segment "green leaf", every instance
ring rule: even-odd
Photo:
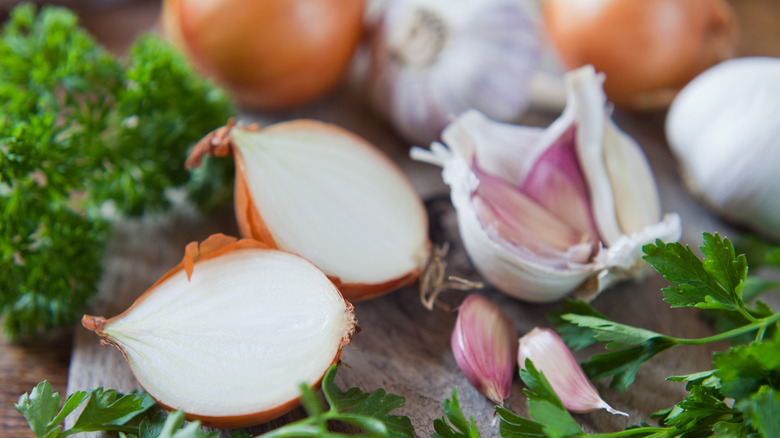
[[[343,436],[339,434],[327,432],[323,434],[320,425],[330,421],[342,421],[361,428],[371,436],[377,436],[395,438],[407,438],[414,437],[414,430],[409,417],[390,415],[391,412],[404,406],[405,402],[404,398],[395,394],[388,394],[381,388],[372,393],[366,393],[358,388],[351,388],[345,392],[335,384],[335,376],[339,365],[332,365],[322,379],[322,389],[325,397],[330,407],[328,411],[317,410],[311,407],[313,393],[307,395],[307,390],[303,391],[305,402],[314,414],[307,418],[281,427],[261,436],[265,438],[273,438],[307,436]]]
[[[735,407],[744,413],[750,425],[756,429],[764,437],[780,437],[780,390],[767,386],[763,386],[747,400],[743,400],[736,403]]]
[[[515,414],[503,407],[496,408],[500,421],[499,429],[502,437],[511,438],[524,438],[547,437],[543,425]]]
[[[145,418],[139,423],[138,438],[157,438],[161,434],[167,418],[168,416],[162,412],[157,412],[151,419]]]
[[[368,398],[370,394],[363,392],[360,388],[354,387],[349,389],[345,392],[340,389],[335,383],[335,378],[339,365],[334,365],[329,368],[324,377],[322,383],[322,389],[328,403],[332,409],[341,412],[355,407]]]
[[[546,436],[553,438],[562,438],[583,436],[584,432],[564,406],[544,375],[536,369],[530,359],[526,359],[525,368],[520,370],[520,376],[526,386],[525,393],[528,398],[528,408],[529,416],[536,422],[542,425]]]
[[[23,394],[15,405],[16,410],[20,412],[27,421],[31,429],[36,436],[40,438],[45,437],[51,429],[59,423],[52,423],[57,414],[57,410],[60,403],[60,397],[58,393],[54,393],[52,385],[47,381],[43,381],[35,386],[31,392]]]
[[[657,337],[649,340],[640,345],[622,350],[596,355],[582,365],[583,369],[588,377],[594,380],[614,376],[610,383],[610,387],[617,391],[623,392],[633,383],[637,372],[643,363],[660,353],[677,345],[672,339],[664,337]]]
[[[572,314],[565,314],[560,317],[571,323],[583,328],[588,328],[594,332],[594,339],[599,342],[607,342],[606,349],[617,349],[637,345],[655,338],[667,338],[664,336],[655,332],[614,322],[607,318]]]
[[[308,415],[313,416],[320,415],[323,411],[323,407],[320,401],[315,393],[311,390],[307,384],[300,384],[301,396],[301,403],[306,411]]]
[[[446,415],[439,419],[434,420],[434,427],[435,433],[431,435],[434,438],[479,438],[479,432],[472,416],[467,420],[460,406],[457,396],[457,388],[453,388],[452,398],[444,400],[443,409]]]
[[[659,423],[665,426],[672,426],[676,431],[684,432],[686,436],[710,436],[710,434],[698,435],[707,432],[711,432],[715,424],[720,423],[733,423],[737,424],[741,422],[741,414],[727,405],[723,400],[723,396],[714,388],[697,385],[689,387],[691,394],[669,411],[665,417],[660,419]],[[722,424],[721,428],[726,426]]]
[[[703,233],[703,244],[700,248],[705,257],[702,263],[706,272],[710,274],[726,291],[730,292],[730,302],[737,306],[742,306],[742,298],[741,291],[747,278],[748,268],[746,258],[744,254],[737,256],[735,254],[734,246],[728,238],[722,239],[717,233],[714,235],[707,233]]]
[[[718,386],[720,383],[719,379],[714,378],[715,370],[704,371],[686,375],[674,376],[669,377],[666,379],[670,381],[681,382],[686,382],[698,385],[712,387]]]
[[[739,400],[747,398],[758,391],[763,386],[768,385],[780,390],[780,336],[773,339],[732,348],[728,352],[716,353],[713,357],[713,363],[716,369],[715,374],[721,381],[721,391],[727,396]]]
[[[562,308],[558,311],[551,312],[548,317],[553,324],[555,324],[558,333],[570,349],[576,351],[594,344],[598,342],[594,336],[594,332],[588,328],[579,326],[571,323],[562,317],[563,315],[570,314],[574,314],[599,318],[608,319],[589,304],[581,300],[577,300],[565,299]]]
[[[58,425],[65,421],[66,417],[82,404],[90,395],[90,392],[82,391],[77,391],[69,396],[58,414],[50,423],[52,425]]]
[[[200,422],[197,421],[184,425],[184,413],[181,411],[177,411],[168,415],[160,433],[159,438],[219,438],[219,432],[215,431],[207,433],[200,430]]]
[[[108,390],[98,388],[92,391],[90,398],[72,428],[73,431],[86,432],[90,431],[121,430],[123,425],[137,414],[148,409],[149,403],[146,395],[131,394],[123,395],[112,389]]]
[[[664,300],[673,307],[693,307],[713,309],[735,310],[739,305],[734,299],[734,292],[725,289],[708,270],[716,269],[721,264],[712,262],[706,270],[702,261],[694,254],[690,248],[679,243],[667,243],[657,240],[655,244],[649,244],[642,247],[645,254],[643,258],[669,281],[672,285],[663,289]],[[708,247],[706,238],[704,247],[718,255],[724,253],[716,247]],[[722,274],[721,278],[731,278],[726,274]]]

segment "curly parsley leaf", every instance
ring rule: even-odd
[[[229,195],[231,171],[227,162],[207,162],[208,172],[219,166],[216,173],[191,177],[183,166],[188,148],[209,131],[224,123],[235,112],[226,95],[193,73],[180,53],[150,34],[139,39],[124,62],[107,52],[85,31],[78,27],[77,17],[67,9],[23,4],[13,9],[0,35],[0,219],[3,225],[0,231],[0,288],[0,308],[5,336],[12,339],[74,322],[95,293],[101,273],[100,262],[108,236],[109,224],[104,211],[115,211],[122,215],[136,215],[168,207],[172,190],[190,188],[189,193],[203,205],[213,206]]]

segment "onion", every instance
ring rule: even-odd
[[[329,367],[340,359],[342,348],[351,340],[356,322],[352,307],[320,270],[299,256],[272,249],[257,241],[241,240],[218,234],[211,237],[199,245],[195,242],[188,245],[182,262],[164,276],[123,313],[111,319],[84,315],[83,325],[101,336],[104,342],[120,349],[141,386],[161,405],[170,410],[183,410],[188,418],[212,427],[235,428],[259,424],[281,416],[299,404],[301,383],[317,387]]]
[[[364,0],[240,0],[202,1],[198,0],[164,0],[162,22],[165,33],[199,67],[232,93],[241,104],[255,108],[271,110],[286,108],[305,103],[322,96],[336,85],[345,73],[361,35]]]
[[[295,120],[263,128],[228,125],[213,132],[196,146],[187,162],[188,167],[198,166],[203,155],[233,155],[236,165],[235,210],[241,234],[264,242],[272,247],[295,253],[305,257],[325,272],[349,300],[361,300],[391,291],[414,282],[428,261],[430,249],[426,212],[418,193],[401,169],[378,149],[363,139],[340,127],[311,120]]]
[[[552,39],[564,63],[571,69],[590,64],[607,76],[604,86],[609,99],[620,106],[639,110],[658,109],[668,106],[681,87],[710,66],[734,56],[737,32],[735,15],[725,0],[546,0],[544,10],[545,20]]]

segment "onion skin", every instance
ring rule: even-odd
[[[362,34],[363,0],[224,0],[204,2],[199,0],[164,0],[162,12],[162,25],[166,36],[188,56],[201,70],[227,89],[242,105],[258,109],[273,110],[285,109],[315,100],[336,86],[344,75]]]
[[[214,234],[201,243],[192,242],[186,246],[184,258],[179,264],[168,272],[144,293],[126,310],[120,314],[110,319],[88,315],[84,315],[82,319],[82,325],[100,336],[102,345],[112,345],[119,349],[127,362],[128,358],[123,348],[103,335],[103,328],[113,320],[120,318],[129,312],[153,292],[161,284],[184,269],[189,279],[196,264],[219,256],[231,251],[250,248],[263,249],[273,249],[259,241],[248,239],[239,239],[221,234]],[[300,396],[284,402],[271,409],[250,414],[230,416],[211,416],[195,414],[185,412],[185,417],[188,421],[199,420],[205,426],[219,428],[241,428],[261,424],[275,419],[289,412],[300,405]],[[349,343],[355,331],[354,326],[352,332],[347,336],[341,339],[341,343],[331,364],[340,362],[342,349]],[[313,385],[311,389],[318,390],[327,368],[319,380]],[[173,411],[180,408],[168,406],[156,400],[165,410]],[[345,309],[349,312],[353,312],[353,306],[345,299]]]
[[[188,169],[198,167],[205,155],[224,157],[233,155],[236,166],[236,174],[234,198],[235,214],[241,236],[260,241],[274,249],[279,249],[258,208],[252,198],[246,181],[244,160],[238,148],[232,142],[228,134],[235,124],[232,119],[227,125],[210,133],[193,148],[185,164]],[[346,283],[336,276],[326,274],[348,301],[355,302],[371,299],[412,284],[420,277],[423,266],[398,277],[377,284],[359,283]],[[362,138],[340,127],[312,120],[301,119],[276,124],[262,129],[266,131],[294,130],[312,128],[336,131],[340,135],[352,137],[357,142],[366,143]],[[261,130],[256,124],[241,129]],[[385,155],[381,155],[382,159],[392,163]],[[429,240],[426,244],[429,251],[431,245]]]
[[[725,0],[608,0],[604,1],[582,0],[546,0],[544,14],[549,33],[565,65],[572,69],[591,63],[597,70],[606,74],[604,87],[609,99],[619,106],[636,110],[655,110],[667,107],[680,89],[697,75],[712,65],[734,56],[736,51],[737,27],[735,13]]]

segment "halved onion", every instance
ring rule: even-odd
[[[348,300],[361,300],[397,289],[415,281],[428,260],[430,248],[427,215],[418,193],[401,169],[384,154],[364,139],[340,127],[312,120],[295,120],[263,128],[229,125],[212,132],[194,149],[187,163],[189,167],[198,166],[203,155],[233,155],[236,165],[235,209],[241,235],[262,241],[270,246],[301,255],[323,270]]]
[[[100,335],[104,342],[120,349],[141,386],[164,407],[171,410],[183,410],[190,420],[201,420],[204,425],[225,428],[244,427],[270,421],[299,405],[301,383],[317,387],[328,368],[340,359],[342,348],[350,342],[356,323],[353,308],[319,269],[299,256],[270,248],[258,241],[240,240],[219,234],[211,237],[199,245],[195,242],[188,245],[183,261],[164,276],[123,313],[110,319],[85,315],[82,322],[84,326]]]

